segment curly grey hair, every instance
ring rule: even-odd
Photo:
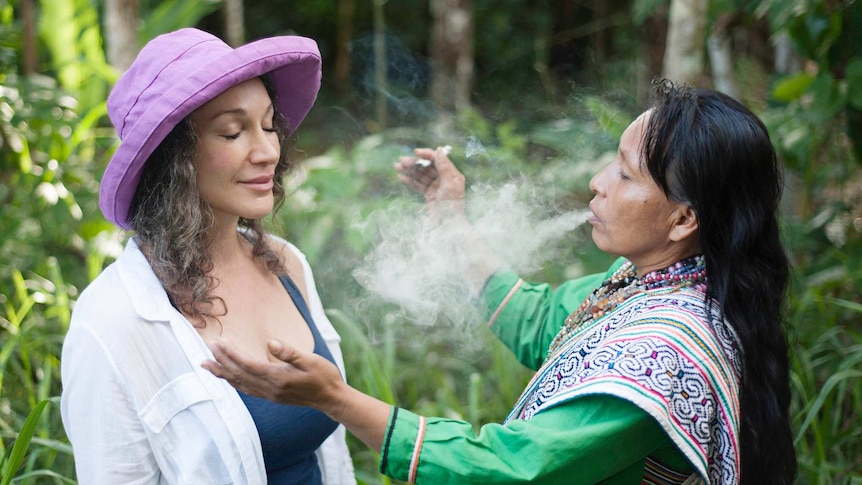
[[[217,318],[227,313],[226,303],[211,293],[218,284],[217,279],[210,275],[213,265],[207,234],[214,221],[211,207],[201,199],[196,182],[196,174],[193,162],[197,154],[198,140],[190,116],[180,122],[148,158],[130,207],[131,221],[141,248],[174,305],[191,319],[195,326],[203,327],[208,317]],[[278,111],[275,92],[265,75],[262,79],[275,109],[273,120],[280,145],[280,155],[275,170],[273,193],[275,200],[273,213],[281,207],[285,196],[283,178],[294,166],[288,159],[287,122]],[[266,241],[266,236],[260,220],[240,218],[239,225],[247,230],[242,233],[252,245],[253,255],[261,265],[276,275],[286,274],[286,269],[282,260]]]

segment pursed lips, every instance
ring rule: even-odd
[[[595,211],[593,207],[593,201],[591,201],[588,206],[590,210],[591,214],[591,215],[588,220],[589,223],[594,225],[594,224],[602,222],[601,221],[601,219],[597,216]]]

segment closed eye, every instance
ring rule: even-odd
[[[226,135],[222,135],[223,138],[230,140],[235,140],[239,138],[240,134],[240,132],[236,132],[238,133]]]

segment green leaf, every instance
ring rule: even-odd
[[[805,434],[806,431],[821,410],[826,400],[834,388],[839,384],[845,381],[862,378],[862,372],[855,370],[845,370],[834,374],[829,377],[823,385],[815,400],[809,409],[804,421],[797,431],[796,436],[794,440],[794,444],[798,444]]]
[[[631,118],[618,109],[595,96],[591,96],[586,99],[586,106],[605,132],[614,139],[617,140],[621,137],[626,128],[631,123]]]
[[[139,36],[142,45],[160,34],[176,30],[181,28],[194,26],[199,20],[219,7],[221,0],[201,0],[197,1],[183,0],[167,0],[159,3],[157,8],[148,15],[144,21]]]
[[[855,58],[849,62],[846,69],[845,77],[847,85],[847,102],[855,108],[862,109],[862,58]]]
[[[777,81],[772,91],[772,96],[776,101],[789,102],[798,99],[803,95],[814,80],[814,77],[808,74],[801,73],[783,77],[783,78]]]
[[[842,307],[852,310],[856,312],[862,313],[862,304],[853,301],[837,298],[827,296],[823,299]]]
[[[7,485],[11,483],[13,477],[13,473],[19,468],[25,457],[36,428],[38,422],[44,409],[51,400],[47,399],[38,403],[31,411],[26,419],[11,451],[9,457],[5,459],[2,465],[2,477],[0,480],[0,485]]]
[[[336,218],[331,214],[327,214],[318,218],[306,231],[302,236],[302,241],[301,246],[309,260],[316,261],[323,257],[322,252],[326,247],[336,229]]]
[[[809,92],[812,94],[811,111],[820,122],[826,123],[833,119],[837,113],[843,109],[845,105],[845,99],[840,90],[838,84],[832,76],[826,72],[821,72],[815,79],[809,88]]]

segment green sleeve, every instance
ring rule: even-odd
[[[511,484],[524,483],[561,484],[584,483],[639,483],[643,475],[645,457],[657,450],[672,448],[669,439],[654,419],[632,403],[615,397],[598,395],[578,398],[537,414],[530,421],[515,420],[505,425],[487,424],[476,434],[469,423],[444,418],[424,418],[402,409],[393,409],[381,456],[380,471],[393,478],[419,484],[457,483],[462,484]]]
[[[538,369],[544,360],[548,347],[562,326],[565,320],[596,287],[623,263],[623,259],[618,259],[606,273],[598,273],[569,281],[552,290],[549,285],[524,282],[515,273],[508,271],[501,271],[492,275],[486,283],[481,296],[481,309],[493,332],[515,355],[522,364],[533,370]]]

